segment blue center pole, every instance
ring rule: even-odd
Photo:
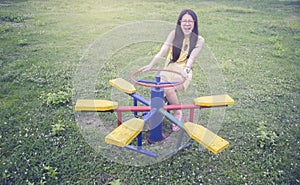
[[[148,140],[151,144],[152,143],[163,140],[164,138],[162,134],[162,127],[163,119],[163,115],[158,112],[160,111],[156,111],[152,117],[151,115],[150,121],[150,125],[149,123],[150,129],[150,135]],[[159,110],[164,107],[164,89],[162,88],[151,88],[151,109],[154,109]],[[160,72],[159,70],[156,76],[156,84],[159,85],[160,83],[161,78],[160,77]]]

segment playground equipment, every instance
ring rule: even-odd
[[[211,96],[206,96],[195,98],[193,104],[165,105],[164,98],[164,88],[177,86],[183,83],[187,79],[181,73],[174,71],[163,69],[152,69],[149,71],[157,71],[155,81],[143,80],[138,80],[134,77],[141,72],[137,71],[131,74],[131,80],[136,84],[147,87],[151,87],[151,101],[146,100],[145,98],[137,94],[134,85],[121,78],[108,81],[110,85],[127,94],[133,98],[133,106],[119,106],[117,102],[105,100],[92,100],[78,99],[75,106],[75,110],[80,111],[114,112],[116,112],[118,116],[118,127],[109,133],[105,138],[106,143],[120,147],[124,147],[131,150],[153,157],[157,157],[156,153],[143,149],[142,142],[142,133],[145,123],[149,123],[149,129],[150,127],[148,142],[153,143],[164,140],[162,126],[164,118],[168,119],[173,123],[180,127],[180,132],[177,144],[177,151],[189,145],[182,145],[182,138],[185,131],[192,139],[193,139],[201,144],[215,154],[217,154],[229,146],[229,142],[200,125],[193,123],[195,109],[200,109],[217,107],[221,107],[234,104],[234,101],[228,94]],[[176,119],[173,115],[168,112],[171,110],[178,110],[189,109],[190,111],[189,121],[184,123]],[[182,80],[178,82],[161,82],[161,72],[168,73],[174,73],[174,75],[178,75]],[[122,112],[133,112],[134,116],[132,119],[122,122]],[[137,137],[137,145],[135,146],[129,144]],[[139,107],[138,102],[139,102],[145,105]],[[137,114],[142,112],[142,117]]]

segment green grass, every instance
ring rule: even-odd
[[[1,126],[0,145],[1,156],[0,173],[0,184],[225,184],[299,184],[300,131],[299,126],[299,99],[300,23],[299,1],[279,1],[274,0],[252,1],[183,1],[117,0],[87,1],[79,0],[69,1],[57,0],[51,1],[0,1],[0,84],[0,122]],[[89,145],[74,117],[73,89],[77,67],[84,59],[88,48],[106,33],[119,26],[138,21],[151,20],[167,21],[175,24],[179,12],[186,7],[194,9],[199,17],[199,28],[211,53],[215,58],[224,78],[227,93],[235,99],[235,104],[228,107],[218,134],[230,142],[230,146],[218,155],[214,155],[193,141],[191,146],[156,164],[138,167],[121,164],[106,158],[96,149]],[[153,43],[138,43],[122,48],[107,61],[99,66],[107,70],[102,73],[97,69],[95,96],[109,98],[112,91],[106,80],[131,72],[126,64],[143,59],[150,59],[158,51],[160,43]],[[195,66],[195,73],[192,86],[195,90],[195,96],[209,95],[209,84],[205,76],[204,61],[200,61]],[[198,115],[205,120],[210,111]]]

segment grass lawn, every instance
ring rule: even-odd
[[[208,1],[126,0],[16,0],[10,1],[0,0],[0,122],[1,126],[0,145],[0,184],[300,184],[300,111],[299,107],[300,103],[300,68],[300,2],[296,0],[255,0],[251,1],[225,0]],[[119,37],[114,31],[122,31],[138,22],[150,24],[150,29],[160,29],[149,23],[166,23],[166,28],[176,22],[178,14],[184,8],[194,9],[198,16],[200,33],[206,40],[205,51],[195,65],[191,96],[201,96],[225,91],[235,100],[235,104],[225,109],[217,129],[219,135],[231,143],[229,147],[216,156],[193,141],[188,147],[165,159],[146,166],[127,165],[102,154],[100,149],[94,149],[100,144],[107,146],[99,141],[104,139],[100,134],[98,143],[91,144],[86,136],[87,130],[83,130],[75,116],[74,106],[78,91],[78,83],[85,87],[92,85],[88,91],[93,96],[99,98],[118,98],[119,94],[111,89],[107,81],[118,76],[125,77],[139,67],[149,62],[158,50],[166,35],[162,29],[157,38],[148,38],[151,42],[130,43],[122,47],[122,41],[135,38],[133,33],[147,28],[135,27]],[[200,122],[206,126],[212,112],[206,111],[198,115]],[[121,45],[110,53],[109,48],[116,43]],[[82,68],[91,66],[88,70],[81,74]],[[144,38],[154,33],[143,34]],[[149,92],[138,89],[145,94]],[[113,119],[108,116],[107,120]]]

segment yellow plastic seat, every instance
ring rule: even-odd
[[[116,102],[105,100],[90,100],[78,99],[75,106],[75,110],[80,111],[108,111],[116,109],[118,107],[118,103]]]
[[[223,95],[207,96],[205,96],[194,99],[194,103],[195,105],[204,106],[220,106],[234,104],[234,101],[229,95],[225,94]]]
[[[105,142],[109,144],[115,145],[120,147],[124,147],[130,143],[142,130],[144,126],[144,121],[141,119],[135,118],[133,118],[123,123],[115,129],[105,137]]]
[[[219,136],[215,134],[206,128],[200,125],[191,122],[187,122],[185,123],[184,124],[184,128],[190,137],[192,138],[207,148],[212,152],[215,154],[217,154],[229,146],[229,142],[223,139]]]
[[[134,86],[135,85],[133,85],[129,82],[121,78],[117,78],[112,80],[111,81],[110,79],[109,84],[112,86],[123,92],[130,94],[132,94],[136,92],[136,90]]]

